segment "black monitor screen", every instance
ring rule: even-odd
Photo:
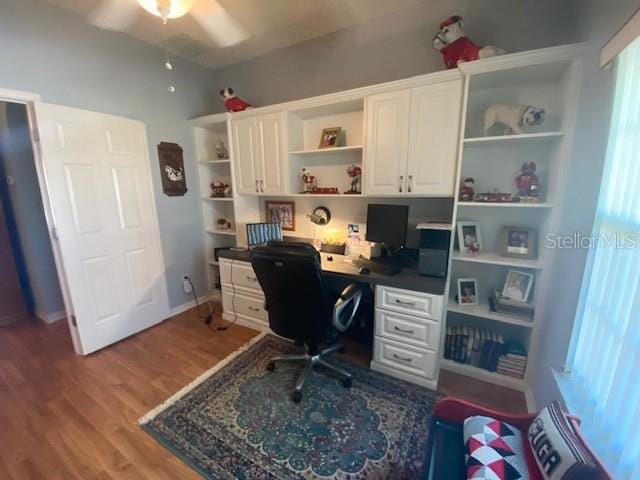
[[[368,204],[366,240],[372,242],[383,243],[391,247],[396,248],[404,247],[406,242],[409,207],[405,205],[390,205]]]

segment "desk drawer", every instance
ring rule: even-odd
[[[416,316],[429,318],[435,321],[441,322],[443,303],[443,297],[415,291],[406,290],[383,286],[376,287],[376,307],[386,309],[392,311]]]
[[[374,361],[387,366],[396,370],[403,371],[418,376],[430,379],[435,379],[436,363],[436,353],[432,351],[411,347],[382,338],[376,336],[374,342]]]
[[[385,337],[399,342],[406,343],[422,348],[438,351],[440,339],[440,323],[432,320],[387,311],[380,309],[376,309],[375,316],[375,335]]]
[[[253,318],[263,322],[268,322],[268,313],[264,308],[264,300],[260,298],[251,296],[236,292],[235,294],[227,289],[223,289],[223,310],[226,312],[231,312]]]
[[[229,286],[232,285],[258,291],[262,294],[261,288],[258,282],[258,280],[251,266],[248,262],[231,261],[225,259],[220,262],[221,280],[223,285]]]

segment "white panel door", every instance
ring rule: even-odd
[[[236,178],[236,188],[238,193],[243,194],[259,194],[259,187],[257,169],[256,135],[255,131],[256,125],[254,116],[250,118],[231,120],[233,149],[233,161],[235,166]]]
[[[53,105],[37,103],[36,113],[42,162],[63,265],[64,273],[77,326],[77,333],[83,354],[90,353],[158,323],[169,316],[169,309],[158,225],[149,169],[149,160],[145,126],[140,122],[118,117]]]
[[[257,168],[260,193],[272,195],[285,193],[284,171],[285,167],[284,138],[283,134],[284,130],[284,115],[280,113],[256,116],[257,154],[258,166]]]
[[[462,79],[420,87],[412,89],[409,147],[406,191],[410,194],[435,195],[454,195],[454,187],[459,142],[463,88]]]
[[[410,105],[411,90],[400,91],[371,96],[366,99],[366,140],[363,172],[365,185],[365,195],[403,195],[405,191],[407,154],[408,149]]]

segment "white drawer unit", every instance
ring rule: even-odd
[[[229,290],[225,288],[223,290],[223,307],[224,311],[234,312],[248,317],[252,317],[266,324],[268,321],[268,314],[264,307],[264,299]]]
[[[406,290],[391,287],[381,286],[376,287],[376,308],[380,308],[392,311],[420,317],[426,317],[436,321],[440,321],[442,317],[443,301],[443,297],[426,293]]]
[[[249,262],[226,259],[221,259],[220,266],[222,293],[223,319],[260,330],[268,330],[268,313],[264,308],[264,296],[255,274]]]
[[[440,334],[440,323],[429,319],[423,319],[403,314],[377,309],[375,313],[375,334],[376,336],[400,342],[435,351],[439,350]]]
[[[376,337],[374,343],[374,361],[378,363],[394,369],[431,380],[435,379],[436,367],[436,353],[431,350],[426,350],[407,346],[406,344],[396,342],[378,337]]]
[[[256,275],[252,267],[248,262],[234,261],[222,259],[220,263],[221,281],[223,287],[233,287],[239,290],[244,290],[257,295],[263,296],[263,294]]]

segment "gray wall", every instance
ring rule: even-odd
[[[562,233],[579,232],[586,235],[591,234],[605,158],[611,112],[614,74],[613,70],[599,70],[599,50],[626,20],[640,5],[639,0],[621,0],[611,1],[590,0],[582,2],[580,13],[580,36],[588,41],[588,53],[585,60],[582,92],[569,179],[563,203]],[[538,409],[560,396],[551,373],[551,367],[560,367],[564,364],[569,346],[585,263],[588,252],[584,250],[560,250],[555,257],[545,325],[541,333],[542,340],[537,356],[536,374],[532,384],[532,392]]]
[[[477,43],[498,45],[512,52],[562,44],[576,41],[573,0],[558,1],[554,0],[451,0],[438,2],[430,0],[390,16],[269,53],[258,58],[214,70],[213,83],[217,88],[233,87],[241,97],[256,106],[261,106],[414,76],[444,69],[440,54],[431,48],[431,40],[438,28],[439,22],[455,12],[464,16],[467,35]],[[216,102],[215,111],[223,111],[222,102]]]
[[[120,33],[101,31],[87,24],[83,19],[42,1],[26,0],[1,0],[0,12],[0,87],[39,93],[43,101],[137,119],[146,124],[150,148],[151,168],[158,210],[163,249],[167,270],[167,280],[170,304],[173,308],[191,299],[182,292],[181,275],[190,273],[200,294],[206,291],[205,266],[202,261],[201,217],[199,210],[197,175],[192,137],[187,120],[197,115],[210,113],[217,102],[217,96],[212,88],[211,71],[188,62],[174,61],[177,92],[173,97],[167,93],[167,77],[163,67],[163,55],[160,50]],[[185,197],[169,198],[162,193],[155,146],[162,141],[178,142],[184,149],[189,191]]]
[[[34,313],[45,316],[63,311],[64,307],[59,285],[41,198],[28,125],[26,106],[18,104],[6,104],[0,101],[0,114],[6,114],[6,127],[4,131],[0,128],[0,143],[2,147],[6,175],[13,177],[15,183],[7,185],[24,258],[35,309]]]

